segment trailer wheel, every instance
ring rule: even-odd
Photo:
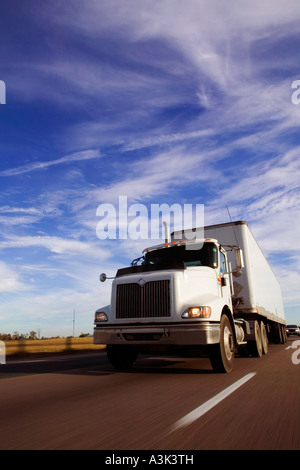
[[[263,353],[262,338],[260,325],[259,325],[258,321],[254,321],[254,333],[255,339],[250,341],[249,342],[249,350],[250,354],[254,357],[261,357]]]
[[[138,355],[137,350],[130,346],[124,345],[107,345],[106,347],[108,360],[112,364],[114,368],[119,369],[127,369],[131,367],[136,360]]]
[[[215,372],[221,372],[225,373],[231,371],[233,366],[234,352],[234,339],[232,327],[229,319],[226,315],[222,315],[220,325],[220,343],[211,346],[210,354],[210,358],[211,364]]]
[[[263,321],[262,320],[260,326],[261,334],[262,346],[262,350],[263,354],[267,354],[268,350],[268,341],[266,329],[265,325]]]

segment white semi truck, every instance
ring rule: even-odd
[[[214,370],[220,372],[231,372],[235,354],[260,357],[268,352],[268,342],[285,343],[286,339],[284,310],[279,283],[253,236],[246,222],[238,221],[208,226],[201,230],[193,229],[169,236],[167,230],[165,243],[145,249],[139,261],[135,260],[128,268],[119,269],[112,283],[111,304],[95,311],[94,343],[106,345],[108,359],[115,368],[127,368],[133,365],[139,353],[180,353],[209,357]],[[106,275],[102,274],[100,280],[105,281]],[[203,238],[198,238],[199,232]]]

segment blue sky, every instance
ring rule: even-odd
[[[0,105],[0,276],[0,332],[27,333],[33,329],[43,336],[72,334],[75,309],[75,333],[92,332],[94,310],[109,301],[110,281],[100,285],[98,275],[104,271],[111,275],[137,257],[148,243],[143,240],[99,240],[96,233],[98,205],[117,204],[120,196],[127,196],[129,204],[205,204],[205,224],[228,222],[227,205],[233,220],[246,220],[270,262],[282,286],[287,323],[300,323],[300,188],[299,183],[300,155],[300,106],[292,103],[292,82],[300,79],[300,5],[298,0],[229,1],[131,0],[88,1],[70,0],[45,2],[13,0],[1,3],[0,54],[0,79],[6,83],[6,105]]]

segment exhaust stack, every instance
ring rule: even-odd
[[[169,243],[171,240],[170,235],[170,231],[168,223],[164,221],[163,223],[165,231],[165,243]]]

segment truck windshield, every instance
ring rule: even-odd
[[[218,265],[218,251],[215,243],[207,243],[201,244],[199,249],[186,249],[185,245],[176,246],[164,249],[155,250],[145,253],[145,265],[169,265],[177,261],[184,262],[186,266],[207,266],[215,269]]]

